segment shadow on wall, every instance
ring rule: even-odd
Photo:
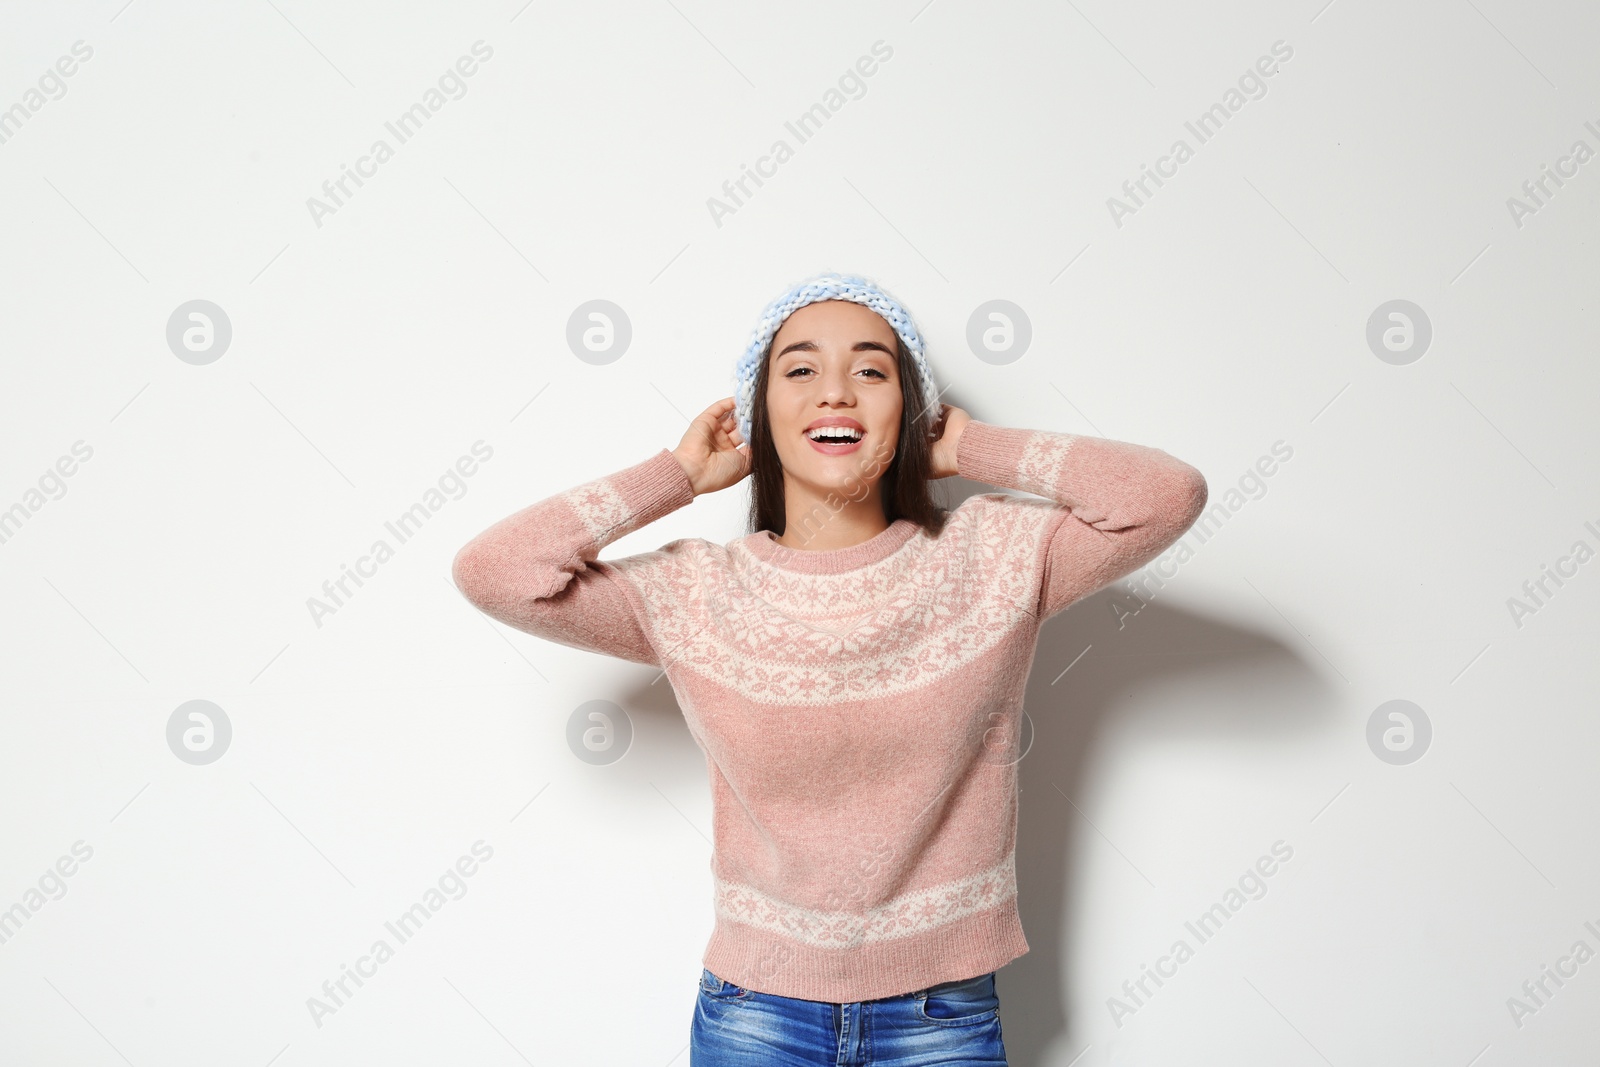
[[[1264,736],[1279,734],[1286,742],[1318,732],[1336,712],[1335,698],[1306,658],[1273,637],[1165,604],[1150,602],[1119,632],[1112,606],[1119,586],[1113,584],[1047,621],[1040,636],[1024,705],[1034,725],[1034,741],[1019,765],[1018,906],[1031,951],[1002,970],[998,978],[1008,1055],[1014,1067],[1056,1062],[1056,1043],[1067,1042],[1068,1059],[1082,1049],[1084,1032],[1103,1032],[1106,1019],[1069,1019],[1063,1009],[1070,1000],[1098,1004],[1121,990],[1068,990],[1062,981],[1074,948],[1066,939],[1069,890],[1075,883],[1077,857],[1111,847],[1076,809],[1095,776],[1096,739],[1102,729],[1148,686],[1166,692],[1190,687],[1194,705],[1141,714],[1166,716],[1185,733],[1224,742],[1233,737],[1254,745]],[[1135,940],[1155,950],[1167,948],[1173,931],[1163,928]],[[1063,675],[1061,671],[1090,645],[1095,646]],[[1130,870],[1130,878],[1142,885],[1144,878]]]

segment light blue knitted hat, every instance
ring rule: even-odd
[[[865,305],[883,317],[897,333],[909,354],[918,376],[926,410],[924,414],[930,429],[937,424],[941,409],[932,375],[927,364],[924,341],[908,311],[893,297],[864,276],[824,272],[799,283],[769,303],[762,313],[735,368],[735,395],[738,426],[745,442],[750,441],[753,397],[757,375],[773,338],[785,319],[798,308],[819,301],[842,299]]]

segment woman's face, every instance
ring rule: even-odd
[[[859,500],[861,483],[875,484],[892,461],[897,445],[903,405],[893,329],[886,320],[866,306],[845,300],[827,300],[800,307],[786,318],[772,341],[766,398],[769,426],[786,477],[806,483],[820,493],[836,490]],[[853,430],[857,440],[836,436],[813,441],[813,433],[823,426]]]

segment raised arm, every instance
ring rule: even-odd
[[[651,642],[647,608],[636,586],[618,568],[596,558],[603,546],[691,502],[695,496],[729,487],[750,473],[749,449],[736,428],[733,396],[711,404],[693,420],[676,450],[664,449],[640,463],[542,500],[494,524],[457,551],[451,568],[455,584],[471,603],[500,622],[559,643],[655,666],[663,665]],[[634,564],[650,561],[653,553],[623,558]]]
[[[1180,537],[1202,513],[1209,495],[1206,480],[1198,469],[1156,448],[1102,438],[1036,430],[1007,428],[972,420],[965,424],[956,443],[957,471],[965,478],[1048,497],[1062,507],[1047,536],[1037,616],[1042,620],[1149,562]]]
[[[471,603],[502,623],[562,644],[651,665],[661,665],[649,639],[643,606],[633,585],[596,556],[605,545],[691,502],[695,494],[689,474],[672,451],[664,448],[645,461],[542,500],[495,523],[459,549],[451,566],[454,583]]]

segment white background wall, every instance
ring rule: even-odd
[[[1517,1019],[1507,1001],[1581,942],[1600,952],[1595,770],[1600,521],[1594,340],[1600,161],[1590,160],[1519,224],[1507,201],[1582,142],[1600,151],[1600,13],[1579,2],[1118,4],[824,3],[798,7],[667,0],[616,4],[100,1],[6,5],[0,13],[0,107],[30,112],[1,146],[0,509],[17,507],[0,550],[5,716],[0,751],[0,908],[13,909],[0,954],[0,1060],[8,1064],[684,1063],[700,955],[712,925],[704,763],[658,673],[500,628],[465,603],[447,577],[458,546],[506,513],[677,444],[690,417],[732,391],[731,366],[764,302],[822,268],[869,273],[907,303],[927,333],[945,399],[1000,425],[1095,434],[1162,447],[1205,472],[1220,526],[1133,617],[1116,587],[1054,619],[1042,636],[1026,705],[1037,736],[1022,765],[1021,910],[1033,951],[999,973],[1006,1039],[1016,1065],[1579,1065],[1600,1049],[1600,958]],[[320,1026],[308,1005],[479,842],[493,854]],[[608,548],[606,557],[743,532],[744,486],[697,502]],[[591,766],[568,746],[569,719],[592,699],[618,704],[633,730],[622,759]],[[597,298],[623,309],[632,342],[604,366],[578,358],[566,338],[573,311]],[[1390,764],[1368,742],[1368,720],[1388,700],[1412,701],[1433,731],[1422,758]],[[481,39],[493,54],[406,144],[384,129]],[[1032,327],[1029,348],[982,360],[967,342],[969,319],[995,298],[1017,304]],[[804,145],[785,129],[880,40],[893,53]],[[1185,929],[1280,840],[1293,853],[1204,945]],[[186,362],[167,341],[168,319],[193,299],[222,309],[232,340]],[[1219,101],[1280,40],[1293,53],[1204,145],[1183,125]],[[1420,307],[1433,339],[1383,360],[1367,340],[1368,318],[1393,299]],[[168,727],[189,700],[214,702],[232,731],[197,765]],[[1195,155],[1118,225],[1107,203],[1181,137]],[[707,203],[782,137],[795,155],[720,222]],[[320,221],[306,204],[382,136],[395,154]],[[382,538],[395,554],[320,620],[307,605]],[[1520,620],[1507,603],[1581,542],[1586,561]],[[1182,938],[1196,951],[1141,1004],[1122,991]],[[424,527],[402,545],[384,525],[442,487]],[[81,40],[93,51],[55,91],[45,74]],[[467,479],[446,477],[479,440],[493,452]],[[1249,474],[1278,441],[1293,451],[1268,478]]]

